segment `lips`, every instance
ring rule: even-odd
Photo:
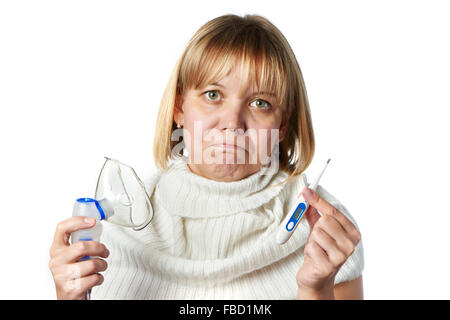
[[[209,147],[211,147],[219,149],[226,150],[234,151],[241,150],[246,151],[245,148],[243,148],[239,146],[234,144],[230,144],[218,143],[219,144],[214,144]]]

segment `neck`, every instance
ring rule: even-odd
[[[186,157],[181,157],[173,163],[161,178],[157,190],[157,196],[162,200],[161,202],[167,211],[178,216],[203,217],[230,215],[239,212],[243,212],[261,205],[268,202],[279,193],[283,186],[276,186],[287,177],[287,173],[283,171],[278,171],[274,173],[266,167],[262,167],[256,172],[242,179],[230,182],[213,180],[194,173],[188,166]]]

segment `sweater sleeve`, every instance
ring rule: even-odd
[[[335,278],[335,284],[339,283],[353,280],[361,276],[364,268],[364,251],[363,249],[362,238],[357,245],[353,253],[342,266],[339,271]],[[331,194],[320,185],[318,185],[317,192],[320,196],[336,208],[346,216],[355,226],[358,230],[362,233],[355,220],[344,205]]]

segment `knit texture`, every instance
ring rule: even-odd
[[[244,179],[232,182],[218,182],[193,174],[187,165],[187,158],[183,156],[174,160],[166,171],[158,170],[155,174],[144,181],[154,209],[154,217],[149,226],[138,232],[105,222],[101,241],[108,247],[111,253],[107,260],[108,268],[104,273],[104,283],[92,289],[92,299],[295,299],[297,294],[296,274],[303,262],[303,249],[309,233],[309,224],[303,218],[289,241],[283,245],[276,244],[276,234],[285,215],[290,214],[297,204],[297,196],[308,184],[304,173],[289,182],[279,185],[288,176],[286,172],[280,170],[274,174],[264,168]],[[335,283],[353,280],[361,275],[364,265],[362,240],[341,268],[335,279]],[[319,184],[317,193],[343,213],[358,227],[355,221],[344,206]]]

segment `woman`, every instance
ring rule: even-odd
[[[362,285],[363,251],[360,234],[355,222],[342,204],[319,185],[317,193],[309,189],[304,172],[312,160],[314,152],[314,137],[306,91],[301,72],[294,54],[281,32],[264,17],[253,15],[225,15],[210,21],[200,28],[189,42],[174,70],[164,93],[158,115],[154,144],[154,157],[159,170],[145,183],[154,208],[154,219],[148,227],[138,232],[105,223],[103,241],[111,251],[102,243],[91,241],[69,245],[68,236],[75,230],[91,227],[93,223],[76,216],[58,224],[50,253],[50,265],[59,299],[82,299],[86,290],[93,288],[92,299],[359,299],[363,297]],[[282,221],[296,203],[300,191],[311,206],[289,241],[283,245],[276,244],[275,238]],[[85,255],[100,257],[89,261],[76,262]]]

